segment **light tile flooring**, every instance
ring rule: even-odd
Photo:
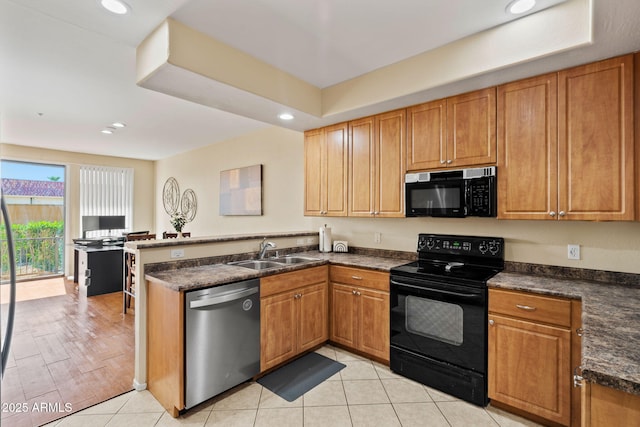
[[[370,426],[448,426],[537,426],[537,424],[490,406],[485,409],[464,402],[433,389],[394,374],[387,367],[330,346],[325,346],[317,352],[348,365],[343,370],[293,402],[288,402],[256,383],[243,384],[194,408],[175,420],[167,413],[148,391],[127,393],[54,422],[49,426],[137,426],[222,426],[226,427],[245,426],[309,427]]]

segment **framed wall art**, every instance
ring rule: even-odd
[[[222,171],[220,173],[220,215],[235,215],[258,216],[262,215],[262,165],[256,165],[245,167]]]

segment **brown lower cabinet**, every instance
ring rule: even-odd
[[[389,362],[389,309],[389,273],[342,266],[331,266],[329,276],[331,292],[331,317],[330,341],[349,348],[384,362]]]
[[[584,383],[582,387],[583,389],[583,427],[614,426],[640,426],[640,396],[631,394],[594,383]]]
[[[573,368],[579,366],[580,356],[579,332],[581,313],[580,301],[536,295],[524,292],[489,289],[488,362],[488,393],[493,405],[502,406],[540,422],[569,426],[580,426],[580,397],[578,389],[574,390],[572,380]]]
[[[265,371],[282,363],[305,351],[325,342],[328,338],[328,311],[327,266],[320,266],[292,272],[273,275],[262,278],[260,283],[261,303],[261,371]]]
[[[184,378],[184,292],[176,292],[161,284],[148,280],[147,296],[147,388],[166,410],[174,419],[185,406]]]

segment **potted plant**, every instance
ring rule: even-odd
[[[187,221],[185,215],[181,212],[177,212],[172,215],[170,220],[171,224],[178,234],[178,237],[182,237],[182,230]]]

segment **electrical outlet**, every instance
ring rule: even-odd
[[[183,258],[184,256],[184,249],[172,249],[170,255],[171,258]]]
[[[377,232],[375,232],[374,235],[374,243],[381,243],[381,233]]]
[[[568,259],[575,260],[580,260],[580,245],[569,244],[568,247]]]

